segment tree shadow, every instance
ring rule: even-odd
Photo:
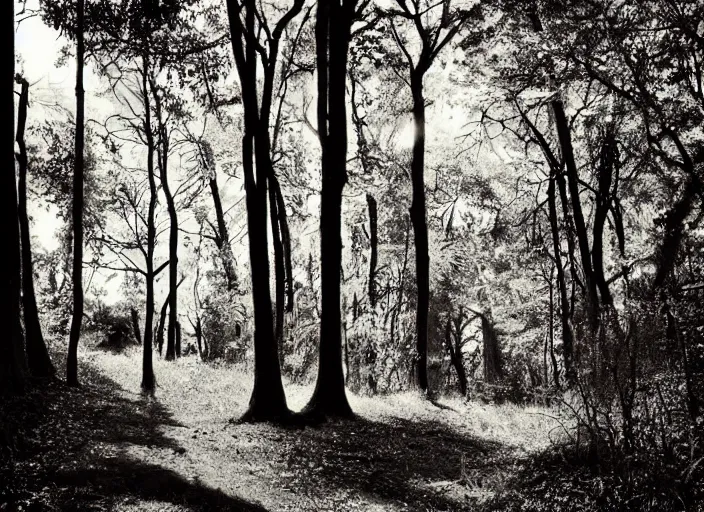
[[[127,452],[130,446],[173,450],[177,456],[186,450],[161,432],[164,426],[181,427],[164,406],[152,398],[135,395],[133,400],[118,384],[102,375],[87,362],[82,362],[81,381],[90,383],[80,388],[69,388],[59,381],[30,392],[10,413],[15,414],[14,423],[21,426],[10,455],[0,460],[0,510],[111,510],[129,501],[154,500],[170,503],[191,510],[219,510],[266,511],[261,506],[203,485],[196,480],[190,480],[175,472],[131,457]]]
[[[476,510],[482,496],[488,495],[497,478],[515,459],[504,445],[457,432],[445,423],[421,420],[391,419],[387,421],[373,421],[358,417],[352,421],[326,423],[314,428],[306,428],[299,434],[289,455],[288,466],[306,475],[298,486],[322,487],[317,493],[346,490],[365,495],[375,502],[392,503],[415,510]],[[450,486],[454,492],[447,492]]]

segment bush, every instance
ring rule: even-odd
[[[98,303],[97,309],[93,314],[86,326],[86,333],[95,334],[98,340],[97,347],[119,352],[132,345],[138,344],[133,328],[129,307],[125,304],[120,303],[110,306]]]

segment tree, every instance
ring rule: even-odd
[[[164,195],[166,199],[169,221],[169,292],[168,296],[169,312],[167,335],[167,341],[166,360],[172,360],[180,356],[180,351],[176,351],[177,325],[177,310],[178,298],[177,294],[178,282],[178,217],[175,199],[170,187],[168,177],[168,168],[171,134],[168,126],[170,113],[164,112],[165,108],[162,104],[166,99],[162,97],[165,93],[162,88],[157,87],[154,78],[150,75],[149,86],[155,107],[155,115],[157,123],[157,166]]]
[[[18,211],[14,161],[14,146],[11,135],[14,135],[14,72],[15,68],[14,41],[14,2],[6,2],[3,11],[6,27],[5,43],[10,50],[4,53],[3,63],[3,106],[3,116],[5,125],[4,138],[5,168],[2,174],[2,182],[0,189],[3,195],[2,202],[2,239],[6,241],[9,260],[3,265],[0,271],[2,301],[0,303],[5,326],[9,335],[4,336],[0,346],[0,394],[18,393],[24,390],[27,369],[24,348],[24,341],[20,321],[20,294],[21,270],[19,225],[17,221]]]
[[[67,362],[67,383],[72,386],[78,386],[78,373],[77,350],[81,332],[84,302],[82,273],[83,269],[83,201],[85,129],[84,108],[85,104],[83,82],[85,46],[84,41],[84,0],[77,0],[76,7],[77,11],[75,31],[76,37],[76,126],[72,208],[73,252],[72,282],[73,286],[73,309],[69,340]]]
[[[322,185],[320,219],[321,267],[321,318],[318,374],[314,393],[304,412],[315,417],[350,417],[353,413],[346,398],[342,356],[340,282],[340,272],[342,257],[341,222],[342,212],[342,195],[347,179],[347,131],[346,88],[347,64],[352,25],[369,2],[352,0],[325,0],[318,3],[315,32],[317,79],[317,129],[322,151],[321,162]]]
[[[255,380],[248,410],[242,420],[265,421],[279,421],[288,417],[290,413],[287,407],[281,377],[277,343],[272,323],[267,232],[267,182],[274,173],[271,157],[270,120],[273,91],[280,39],[284,30],[291,20],[300,13],[304,0],[295,0],[293,4],[278,21],[272,30],[254,0],[246,0],[240,5],[234,0],[227,0],[227,8],[234,58],[240,80],[244,115],[244,132],[242,142],[242,163],[244,170],[255,329],[254,337],[255,357]],[[258,92],[257,73],[260,64],[263,68],[263,85],[260,96]],[[264,33],[268,50],[263,47],[257,34]]]
[[[55,370],[48,353],[41,329],[34,286],[34,270],[31,245],[30,227],[27,209],[27,177],[28,159],[25,138],[25,130],[29,97],[29,83],[23,78],[19,76],[15,79],[21,87],[18,115],[18,122],[16,139],[19,149],[17,156],[19,167],[18,196],[19,200],[19,221],[21,237],[22,281],[22,291],[23,313],[25,332],[27,362],[30,373],[35,377],[49,377],[54,375]]]
[[[390,25],[394,38],[407,62],[409,78],[406,82],[410,87],[413,105],[412,109],[415,132],[411,165],[411,177],[413,193],[410,215],[415,240],[416,276],[418,291],[416,317],[416,371],[417,385],[423,393],[429,393],[427,370],[428,342],[428,317],[430,286],[429,267],[428,227],[426,218],[425,165],[426,123],[426,102],[423,83],[426,74],[439,54],[456,35],[469,18],[468,13],[460,11],[450,14],[450,0],[445,0],[440,4],[422,3],[418,0],[413,0],[410,8],[406,0],[396,0],[400,10],[393,10],[388,13],[412,22],[416,37],[420,39],[421,47],[420,53],[415,60],[409,51],[410,43],[402,39],[395,25],[394,18],[390,17]],[[433,23],[428,21],[429,13],[435,10],[438,6],[442,6],[442,15]]]

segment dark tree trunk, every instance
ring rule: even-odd
[[[322,152],[321,169],[322,177],[320,230],[321,234],[321,322],[319,364],[316,386],[312,397],[305,409],[311,416],[326,417],[349,417],[353,414],[346,397],[342,356],[340,287],[342,247],[341,234],[341,219],[342,193],[347,180],[346,162],[347,158],[347,131],[346,90],[347,62],[353,11],[348,4],[349,0],[342,5],[338,1],[320,0],[317,9],[315,32],[316,41],[318,101],[317,108],[318,130]]]
[[[131,308],[130,312],[131,314],[131,318],[134,336],[138,344],[142,343],[141,331],[139,321],[139,313],[135,308]]]
[[[563,342],[563,359],[565,371],[565,375],[568,381],[572,382],[574,378],[573,364],[574,350],[574,345],[573,334],[570,321],[570,311],[567,293],[567,285],[564,271],[562,263],[561,250],[557,217],[557,210],[555,192],[555,183],[557,170],[553,170],[553,175],[549,183],[547,192],[548,200],[549,218],[551,229],[558,291],[560,298],[560,310],[561,326]],[[553,291],[551,281],[551,301]]]
[[[167,334],[166,360],[174,360],[180,353],[176,348],[178,313],[178,219],[175,201],[168,182],[168,158],[170,149],[168,129],[163,118],[162,107],[162,100],[159,96],[159,92],[152,79],[150,79],[151,90],[156,109],[156,120],[158,124],[157,159],[160,180],[166,201],[169,218],[169,312]]]
[[[293,312],[294,297],[294,293],[292,267],[292,258],[291,241],[285,205],[279,182],[275,175],[270,181],[273,188],[277,206],[277,211],[281,235],[286,281],[286,312]]]
[[[228,292],[237,288],[237,277],[233,262],[232,252],[230,247],[229,234],[225,220],[216,174],[209,181],[210,189],[214,204],[216,215],[216,219],[218,232],[215,237],[215,242],[221,257],[226,278]]]
[[[72,273],[73,295],[73,308],[69,339],[67,361],[67,384],[71,386],[78,386],[77,352],[83,318],[84,302],[82,277],[83,255],[84,163],[84,135],[85,131],[83,74],[84,66],[84,0],[77,0],[77,18],[76,35],[77,39],[76,60],[77,65],[75,91],[76,97],[76,115],[72,215],[73,243],[73,260]]]
[[[160,311],[159,319],[157,325],[157,333],[156,338],[159,354],[162,355],[163,347],[165,338],[164,333],[165,328],[166,324],[166,314],[169,307],[170,307],[172,294],[170,289]],[[186,276],[183,276],[176,284],[174,290],[177,290],[178,288],[184,280]],[[174,344],[174,355],[177,355],[175,348]]]
[[[261,112],[258,112],[257,71],[258,62],[256,45],[249,38],[255,34],[255,4],[253,0],[246,0],[244,26],[240,18],[241,7],[233,0],[227,0],[227,6],[232,45],[241,85],[244,111],[244,133],[242,141],[242,164],[244,169],[254,317],[255,379],[248,410],[242,419],[249,421],[279,421],[290,416],[282,384],[277,345],[272,322],[272,308],[269,284],[269,265],[267,231],[267,180],[271,170],[269,139],[269,118],[273,81],[273,66],[276,62],[275,47],[270,47],[270,66],[265,73],[265,82],[262,98]],[[256,149],[256,178],[255,176],[254,155]]]
[[[584,283],[587,306],[587,315],[591,331],[595,330],[598,324],[599,304],[597,293],[597,289],[592,270],[592,262],[586,227],[582,210],[579,189],[579,178],[572,145],[570,128],[564,110],[563,102],[559,98],[550,102],[559,143],[566,170],[567,184],[570,193],[572,214],[569,219],[568,228],[574,227],[577,239],[585,282]],[[529,15],[535,32],[543,32],[542,22],[534,9]],[[559,181],[561,197],[567,216],[569,208],[563,182]],[[548,73],[552,78],[554,73],[551,65],[548,65]],[[573,279],[576,279],[577,275],[573,268]],[[570,256],[574,251],[570,246]]]
[[[564,158],[567,173],[567,183],[570,194],[574,225],[585,282],[587,305],[587,313],[590,326],[592,330],[596,329],[598,322],[599,304],[596,285],[593,273],[590,250],[586,226],[581,206],[578,171],[574,157],[570,130],[562,102],[554,99],[552,106],[557,131],[563,158]]]
[[[20,235],[18,221],[17,196],[14,167],[14,144],[10,135],[14,132],[14,38],[15,28],[14,1],[7,1],[3,5],[1,18],[5,20],[4,43],[10,49],[2,54],[4,64],[0,67],[3,71],[4,83],[3,117],[5,125],[4,141],[5,169],[0,175],[2,179],[0,185],[2,216],[2,239],[7,245],[8,260],[0,266],[0,312],[4,320],[3,324],[7,330],[0,343],[0,395],[24,392],[26,384],[26,363],[23,335],[20,322],[20,296],[21,278]]]
[[[417,301],[416,324],[416,370],[417,384],[422,392],[429,393],[427,371],[428,337],[429,282],[428,232],[426,218],[426,203],[424,183],[425,131],[425,102],[423,94],[423,73],[415,69],[411,77],[411,85],[413,100],[413,114],[415,126],[415,135],[411,165],[412,197],[412,203],[410,209],[410,217],[414,232],[416,255]]]
[[[285,287],[286,289],[283,247],[281,238],[278,208],[278,204],[273,186],[273,181],[270,175],[268,193],[269,197],[270,215],[274,253],[275,285],[275,326],[274,330],[278,349],[279,364],[283,365],[284,322],[285,302]]]
[[[182,353],[182,335],[181,326],[180,322],[176,321],[175,328],[176,333],[175,340],[175,352],[177,357],[181,357]]]
[[[560,386],[560,380],[559,369],[554,349],[554,289],[552,277],[552,272],[551,275],[549,290],[549,329],[548,333],[549,337],[549,346],[553,372],[553,380],[554,384],[558,389]],[[564,347],[564,340],[563,342],[563,349]],[[546,379],[546,385],[547,383],[547,377]],[[568,329],[569,331],[569,324]]]
[[[461,332],[455,332],[455,344],[453,347],[452,332],[452,323],[450,318],[448,318],[446,323],[445,336],[446,345],[450,355],[451,362],[453,365],[457,374],[459,390],[463,397],[467,395],[467,389],[468,385],[465,368],[462,359],[461,346],[461,342],[458,342],[458,338],[461,336]]]
[[[693,174],[688,178],[682,195],[668,212],[664,225],[664,236],[657,255],[657,269],[653,284],[653,288],[657,290],[663,285],[672,270],[684,233],[684,223],[694,208],[694,200],[697,195],[701,195],[703,187],[700,180]]]
[[[370,229],[370,259],[368,293],[371,307],[374,308],[377,302],[376,283],[376,276],[378,260],[378,226],[377,203],[375,199],[371,194],[367,193],[366,198],[368,206]]]
[[[21,92],[18,113],[18,123],[16,140],[19,148],[18,158],[19,170],[18,194],[19,200],[19,221],[21,236],[22,284],[22,295],[24,319],[27,361],[29,370],[32,376],[42,378],[49,377],[55,375],[55,369],[50,359],[41,328],[35,294],[30,230],[27,208],[27,170],[28,162],[24,134],[26,122],[29,91],[29,83],[23,79],[17,79],[21,86]]]
[[[164,330],[166,322],[166,314],[168,309],[169,303],[169,297],[168,295],[162,306],[160,313],[159,319],[157,325],[157,342],[158,350],[161,357],[162,356],[165,337],[164,334]]]
[[[604,273],[603,252],[603,239],[605,223],[612,203],[611,186],[615,161],[617,157],[617,151],[616,142],[611,134],[607,134],[607,139],[603,143],[601,150],[600,162],[598,170],[598,189],[596,197],[596,204],[593,227],[592,255],[594,276],[601,298],[601,303],[605,306],[611,306],[614,302]]]
[[[145,329],[143,343],[143,374],[141,388],[144,393],[154,395],[156,383],[153,368],[153,348],[152,344],[154,307],[154,280],[155,276],[154,263],[154,252],[156,239],[155,212],[157,200],[157,190],[154,163],[155,144],[154,135],[151,123],[151,115],[148,84],[149,66],[148,58],[145,54],[143,58],[142,83],[142,90],[144,98],[145,117],[144,122],[144,130],[147,143],[147,174],[150,192],[147,219],[146,296]]]
[[[499,382],[503,379],[503,363],[497,333],[490,319],[486,315],[476,312],[475,313],[481,318],[483,346],[483,358],[484,380],[490,384],[495,384]]]

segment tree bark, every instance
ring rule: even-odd
[[[14,2],[10,1],[3,4],[1,19],[5,19],[4,44],[11,50],[3,52],[2,57],[4,64],[1,68],[3,75],[3,117],[6,131],[4,141],[5,170],[0,174],[0,185],[2,216],[2,239],[7,244],[8,260],[0,268],[0,310],[7,333],[0,342],[0,395],[22,393],[26,386],[26,363],[23,335],[20,322],[20,291],[21,283],[20,234],[17,219],[18,212],[14,165],[14,144],[10,136],[14,131],[14,37],[15,31]]]
[[[17,157],[19,168],[18,195],[19,201],[19,220],[21,239],[22,280],[22,295],[24,319],[27,363],[31,376],[42,378],[50,377],[55,374],[55,369],[50,359],[41,328],[35,294],[30,229],[27,207],[27,174],[28,160],[24,135],[26,122],[29,93],[29,85],[26,79],[17,79],[21,86],[21,92],[18,113],[18,122],[16,139],[19,149]]]
[[[229,233],[226,225],[216,174],[209,180],[209,184],[215,208],[218,232],[215,237],[215,242],[221,257],[226,278],[228,292],[237,288],[237,278],[235,269],[233,263],[231,246],[230,248]]]
[[[142,90],[144,98],[144,107],[145,111],[144,130],[147,143],[147,174],[150,192],[147,219],[146,296],[145,329],[143,343],[143,363],[142,367],[143,373],[141,387],[144,393],[154,395],[156,383],[153,368],[153,349],[152,345],[154,306],[154,251],[156,239],[155,214],[157,199],[157,190],[154,163],[155,144],[153,131],[151,123],[151,106],[149,98],[148,77],[150,70],[147,54],[143,58],[142,83]]]
[[[378,260],[378,226],[377,203],[375,199],[371,194],[367,193],[366,196],[368,206],[370,229],[370,259],[368,293],[371,307],[375,308],[377,300],[376,285],[376,276]]]
[[[604,272],[603,251],[603,242],[604,228],[609,210],[612,202],[611,187],[614,165],[617,154],[616,142],[611,134],[609,133],[601,148],[600,164],[598,170],[598,189],[596,197],[596,204],[593,227],[592,255],[594,276],[601,298],[601,303],[605,306],[610,306],[614,303]]]
[[[557,286],[560,299],[560,314],[563,343],[563,360],[565,371],[565,375],[568,381],[572,382],[575,376],[573,367],[574,347],[574,342],[570,319],[570,311],[567,293],[567,285],[564,271],[562,263],[561,250],[557,217],[557,210],[555,192],[555,185],[557,169],[553,169],[547,192],[548,200],[549,218],[553,243],[554,263],[556,271]],[[552,281],[551,283],[551,305],[552,303]],[[552,333],[552,323],[550,327]]]
[[[294,296],[294,292],[292,268],[292,256],[291,241],[285,205],[279,182],[274,174],[270,184],[273,188],[277,204],[277,210],[284,258],[284,262],[286,283],[286,312],[293,312]]]
[[[558,389],[560,386],[560,380],[559,369],[556,358],[554,348],[554,289],[552,277],[552,273],[551,271],[549,290],[549,332],[548,330],[549,338],[549,345],[553,374],[553,383]],[[563,350],[564,348],[564,339],[563,341]],[[546,377],[546,386],[548,382]],[[568,324],[568,332],[570,332]]]
[[[241,420],[254,421],[282,421],[290,416],[282,384],[277,345],[272,322],[272,308],[269,284],[269,265],[267,231],[267,181],[271,168],[268,127],[273,80],[273,67],[265,75],[261,112],[258,111],[257,70],[258,62],[255,38],[255,1],[245,0],[244,27],[240,18],[241,8],[235,0],[226,0],[233,52],[241,84],[244,113],[244,132],[242,142],[242,164],[244,170],[254,317],[255,379],[248,410]],[[276,61],[275,48],[270,47],[270,60],[274,66]],[[256,170],[254,163],[254,152],[256,151]]]
[[[462,396],[466,396],[468,384],[467,378],[462,359],[461,348],[461,343],[459,339],[461,332],[455,332],[455,344],[453,347],[452,334],[452,320],[448,317],[446,325],[445,335],[446,345],[450,354],[450,358],[457,374],[459,390]]]
[[[84,110],[84,96],[83,77],[85,48],[84,41],[84,0],[77,0],[77,17],[76,36],[77,40],[76,57],[77,68],[75,89],[76,99],[76,114],[72,214],[73,246],[72,282],[73,286],[73,308],[69,339],[67,361],[67,384],[71,386],[78,386],[77,359],[77,349],[81,333],[84,305],[83,284],[82,279],[83,253],[84,165],[84,139],[85,133]]]
[[[416,372],[417,384],[422,392],[429,393],[427,371],[428,340],[429,282],[429,271],[428,234],[426,216],[426,202],[424,182],[425,132],[425,102],[423,94],[423,74],[422,70],[415,69],[411,76],[411,85],[413,101],[413,115],[415,126],[415,136],[411,163],[412,203],[410,209],[410,216],[414,234],[416,254],[417,303],[416,318]]]
[[[158,349],[160,356],[162,355],[165,336],[164,335],[164,329],[166,322],[166,315],[168,308],[170,300],[169,299],[169,295],[168,295],[162,306],[160,313],[159,319],[157,325],[157,343]]]
[[[346,87],[348,49],[355,2],[348,0],[340,4],[339,0],[320,0],[317,7],[315,33],[316,44],[318,100],[317,107],[318,132],[322,151],[321,168],[322,178],[320,226],[321,236],[321,318],[319,364],[316,386],[312,397],[304,412],[319,417],[352,417],[352,411],[346,396],[342,356],[340,288],[342,247],[341,233],[342,193],[347,180],[346,162],[347,158],[347,132]]]
[[[551,101],[551,108],[563,160],[566,168],[567,184],[570,193],[572,215],[571,219],[577,239],[580,255],[581,264],[583,269],[588,321],[591,330],[595,332],[599,319],[599,303],[596,284],[593,273],[592,261],[586,227],[581,205],[578,170],[575,161],[570,129],[568,121],[566,117],[562,100],[558,98]],[[535,10],[529,14],[535,32],[543,32],[542,22]],[[566,206],[566,193],[560,189],[564,206]],[[554,71],[548,68],[548,73],[552,76]]]
[[[162,109],[162,101],[159,95],[159,91],[150,77],[151,92],[154,99],[156,111],[156,120],[158,125],[157,162],[160,180],[166,201],[169,218],[169,310],[167,336],[166,361],[173,360],[180,354],[176,349],[178,313],[178,297],[177,293],[178,281],[178,216],[174,198],[168,182],[168,159],[170,147],[168,129],[163,118]]]
[[[286,285],[285,280],[284,253],[280,229],[280,225],[278,209],[278,204],[273,186],[273,181],[270,176],[268,189],[270,212],[270,216],[274,254],[275,286],[275,326],[274,331],[278,350],[279,364],[283,366],[284,321],[285,303],[285,291]]]
[[[483,346],[483,360],[484,378],[487,383],[491,384],[495,384],[499,382],[503,379],[503,362],[497,335],[496,331],[491,321],[488,316],[479,312],[473,312],[481,318]]]
[[[176,321],[175,327],[175,353],[177,357],[181,357],[182,353],[182,335],[181,326],[180,322]]]

